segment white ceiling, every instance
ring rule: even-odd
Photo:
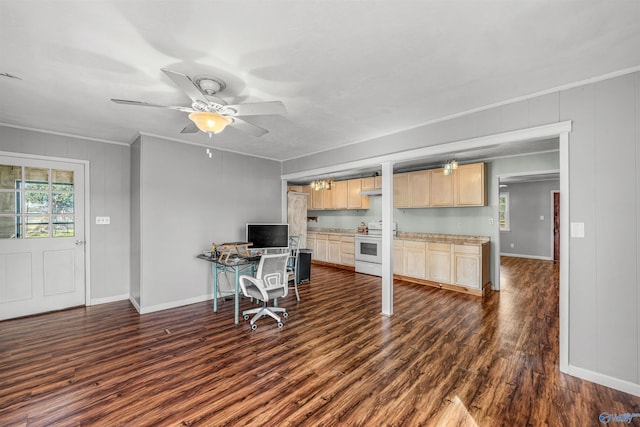
[[[445,1],[255,0],[248,1],[142,0],[117,1],[83,0],[57,1],[0,0],[0,72],[20,76],[20,80],[0,76],[0,123],[129,144],[141,132],[279,160],[285,160],[403,130],[468,111],[640,66],[640,1],[570,1],[548,0],[522,1],[449,0]],[[185,112],[113,104],[110,97],[188,106],[191,101],[160,69],[164,67],[193,76],[206,74],[223,78],[228,88],[219,95],[230,103],[282,100],[289,113],[284,116],[258,116],[249,120],[271,131],[259,139],[230,128],[210,139],[203,133],[184,135],[179,133],[188,121]]]

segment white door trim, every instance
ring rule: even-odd
[[[90,236],[91,223],[90,206],[90,162],[86,160],[49,156],[38,155],[25,153],[0,151],[0,156],[10,157],[24,159],[31,159],[49,161],[57,161],[82,165],[84,169],[84,222],[85,228],[84,232],[85,240],[85,256],[84,260],[85,282],[85,306],[91,305],[90,266],[91,265],[90,258],[91,254],[90,245],[91,241]]]

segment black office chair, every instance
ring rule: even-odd
[[[268,301],[287,296],[289,287],[288,282],[287,263],[289,259],[289,253],[283,253],[281,254],[268,254],[261,257],[255,277],[248,275],[243,275],[239,277],[239,283],[243,293],[246,297],[255,298],[262,301],[262,307],[243,311],[243,319],[248,320],[250,314],[256,314],[250,321],[252,330],[257,328],[256,321],[263,316],[267,315],[275,319],[279,328],[283,326],[281,319],[276,313],[281,313],[285,319],[288,315],[285,308],[272,306],[268,307]]]

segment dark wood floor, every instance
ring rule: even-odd
[[[217,315],[212,312],[210,302],[139,316],[127,301],[0,322],[0,426],[114,426],[231,425],[254,426],[337,425],[390,426],[443,425],[515,426],[536,425],[598,425],[599,413],[640,413],[640,398],[561,374],[558,368],[558,268],[553,262],[504,257],[502,272],[503,290],[482,298],[401,282],[394,284],[395,314],[390,318],[381,315],[380,279],[326,267],[313,267],[311,284],[301,285],[301,303],[290,296],[280,304],[289,308],[289,318],[281,331],[270,319],[262,319],[257,330],[252,332],[247,321],[234,326],[232,301],[225,302]],[[242,308],[250,307],[250,301],[243,301]]]

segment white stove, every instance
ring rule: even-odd
[[[382,254],[381,255],[382,235],[382,221],[368,222],[368,234],[358,234],[355,238],[355,271],[361,273],[369,274],[377,276],[381,276]],[[394,222],[392,226],[393,235],[397,235],[397,224]]]

